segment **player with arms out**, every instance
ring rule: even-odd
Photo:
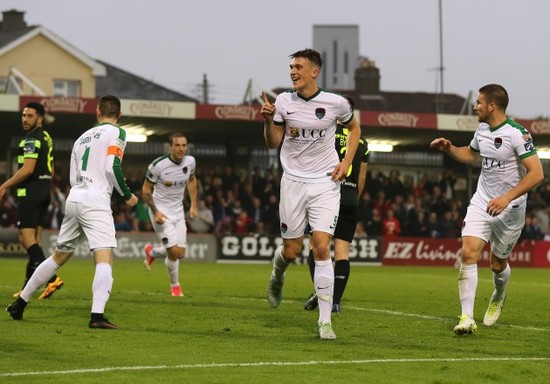
[[[486,244],[491,243],[490,265],[493,273],[494,290],[484,317],[483,325],[490,326],[497,321],[501,313],[506,296],[506,288],[511,274],[511,270],[507,260],[521,233],[525,220],[527,193],[544,180],[543,169],[531,136],[523,127],[506,115],[506,110],[509,100],[507,92],[502,86],[495,84],[488,84],[479,89],[474,109],[480,123],[469,146],[456,147],[446,138],[437,138],[431,142],[430,147],[438,149],[458,161],[468,164],[472,164],[481,157],[481,172],[475,193],[471,198],[463,224],[462,235],[461,264],[458,277],[459,296],[462,310],[459,323],[453,330],[457,335],[477,332],[477,326],[474,320],[474,304],[478,281],[477,262]]]
[[[280,147],[280,158],[283,169],[279,204],[281,234],[284,245],[275,250],[272,271],[267,290],[267,298],[271,307],[276,308],[280,305],[286,269],[301,253],[305,228],[309,222],[312,231],[310,242],[315,261],[314,285],[319,302],[318,334],[321,339],[336,339],[331,320],[334,280],[334,271],[330,253],[330,242],[337,223],[340,200],[340,182],[346,175],[357,149],[360,136],[360,128],[347,101],[343,96],[320,89],[316,83],[322,67],[322,57],[316,50],[306,49],[291,54],[290,75],[294,90],[278,94],[274,104],[270,103],[264,92],[261,113],[264,118],[264,136],[266,144],[271,150]],[[334,145],[337,121],[342,122],[349,130],[346,155],[341,162]]]
[[[176,133],[170,136],[169,153],[156,159],[149,165],[142,188],[142,199],[149,207],[149,214],[154,230],[163,246],[155,248],[150,243],[145,246],[146,257],[144,263],[147,270],[151,270],[152,263],[156,257],[164,257],[164,261],[169,277],[172,296],[183,296],[181,289],[179,277],[179,260],[185,257],[187,242],[187,229],[185,219],[183,203],[186,187],[188,187],[190,199],[190,207],[189,216],[194,219],[197,213],[197,180],[195,176],[196,162],[195,157],[187,155],[188,141],[184,134]]]
[[[50,193],[54,168],[53,141],[48,132],[44,130],[42,126],[45,115],[45,109],[43,105],[37,102],[30,102],[25,105],[22,114],[22,125],[27,137],[20,141],[18,161],[19,167],[17,172],[0,186],[0,200],[4,197],[8,188],[17,187],[19,238],[29,257],[27,263],[24,287],[40,263],[46,259],[41,244],[42,230],[46,223],[44,222],[50,201]],[[47,283],[39,299],[49,298],[57,289],[62,287],[64,283],[55,273]],[[21,290],[12,295],[15,299],[20,296]]]
[[[91,317],[89,323],[90,328],[114,329],[119,328],[104,317],[104,310],[113,286],[112,268],[113,262],[112,249],[117,247],[114,223],[111,207],[111,196],[114,188],[123,197],[129,206],[134,206],[137,202],[137,197],[132,194],[125,180],[121,166],[123,154],[126,144],[126,132],[117,125],[121,108],[120,100],[114,96],[107,95],[100,98],[96,110],[98,125],[86,131],[75,142],[71,153],[70,178],[71,188],[66,201],[65,215],[59,231],[55,253],[43,262],[36,270],[16,301],[9,305],[6,309],[14,320],[21,320],[27,304],[33,292],[54,275],[56,270],[66,263],[73,254],[84,234],[93,253],[96,266],[92,287],[92,300]]]

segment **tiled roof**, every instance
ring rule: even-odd
[[[125,98],[151,100],[158,100],[181,101],[198,102],[198,101],[181,93],[175,91],[135,75],[102,61],[97,60],[106,67],[107,71],[106,76],[102,77],[96,77],[96,95],[100,96],[108,94],[113,94],[121,98]]]

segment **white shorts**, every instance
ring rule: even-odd
[[[157,224],[155,221],[153,212],[149,209],[149,214],[153,228],[155,231],[159,239],[165,248],[169,248],[175,246],[186,248],[187,244],[187,229],[185,219],[183,214],[179,217],[171,217],[166,214],[164,224]]]
[[[65,252],[74,250],[77,246],[82,235],[84,235],[88,241],[90,250],[99,249],[117,248],[116,235],[112,211],[108,209],[87,206],[81,203],[77,203],[68,201],[65,205],[65,215],[59,231],[56,248],[61,251]]]
[[[491,252],[499,258],[507,258],[510,254],[520,235],[525,222],[525,204],[514,208],[512,207],[506,208],[502,213],[496,216],[489,215],[486,210],[471,204],[468,207],[462,230],[462,236],[471,236],[479,238],[491,244]]]
[[[304,232],[308,223],[311,227],[311,231],[321,231],[333,235],[338,219],[340,200],[340,186],[339,182],[334,182],[330,180],[317,183],[307,183],[291,180],[287,178],[283,174],[280,187],[280,202],[279,209],[281,224],[281,236],[285,239],[292,239],[304,236]]]

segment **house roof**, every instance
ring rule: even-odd
[[[121,98],[150,100],[179,101],[186,101],[198,103],[197,100],[178,92],[165,87],[116,67],[103,61],[97,61],[106,68],[106,72],[105,76],[96,78],[96,95],[100,96],[108,94],[113,94]]]

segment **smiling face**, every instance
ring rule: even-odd
[[[317,91],[317,87],[316,80],[319,75],[320,70],[319,67],[304,57],[297,57],[292,59],[290,66],[290,76],[292,83],[293,89],[303,96],[308,97]]]

